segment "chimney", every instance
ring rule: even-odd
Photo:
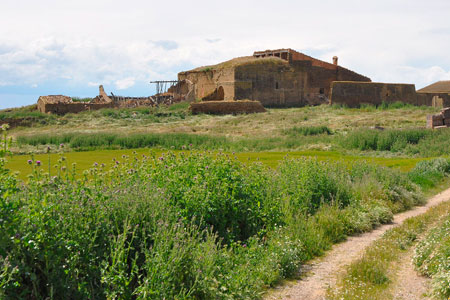
[[[333,64],[337,66],[338,64],[338,58],[339,57],[335,56],[333,58]]]

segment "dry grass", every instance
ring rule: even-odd
[[[409,128],[426,127],[426,115],[438,111],[438,109],[427,107],[419,107],[384,110],[379,110],[371,108],[362,109],[335,108],[324,105],[323,106],[282,109],[268,109],[266,113],[241,115],[227,115],[217,116],[201,114],[197,115],[189,115],[184,119],[165,120],[156,122],[137,118],[111,118],[100,114],[86,113],[75,115],[68,115],[63,118],[65,124],[52,125],[30,128],[19,128],[12,131],[12,135],[55,133],[79,132],[90,133],[98,132],[145,133],[149,132],[158,133],[168,133],[172,132],[181,133],[209,134],[217,136],[238,137],[273,137],[282,134],[283,130],[301,126],[326,126],[334,131],[345,132],[360,127],[380,126],[387,128]]]

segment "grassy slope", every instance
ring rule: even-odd
[[[273,137],[282,134],[283,130],[298,126],[326,126],[335,131],[346,131],[361,127],[380,126],[388,128],[408,128],[425,127],[426,115],[437,111],[437,108],[425,107],[405,107],[397,109],[382,110],[371,107],[358,109],[338,108],[324,106],[283,109],[269,109],[267,113],[262,114],[213,116],[207,115],[190,115],[187,110],[187,105],[183,103],[167,108],[150,109],[146,108],[141,109],[105,110],[76,114],[70,114],[57,118],[52,124],[13,130],[12,135],[29,135],[47,133],[88,132],[106,132],[117,131],[123,133],[149,132],[156,133],[166,133],[171,132],[203,134],[232,137]]]

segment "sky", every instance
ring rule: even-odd
[[[339,64],[366,76],[377,82],[414,83],[418,89],[439,80],[450,80],[450,0],[380,0],[376,1],[346,0],[295,1],[239,0],[216,1],[212,0],[171,1],[137,0],[120,1],[116,0],[0,0],[0,108],[13,107],[35,103],[40,95],[62,94],[74,97],[95,97],[98,93],[98,85],[103,84],[107,93],[131,96],[147,96],[154,93],[154,88],[149,82],[153,80],[175,80],[178,72],[206,65],[215,64],[235,57],[252,55],[255,50],[291,48],[330,63],[335,55],[339,57]]]

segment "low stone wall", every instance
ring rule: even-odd
[[[214,114],[243,114],[265,112],[266,110],[259,101],[247,101],[211,101],[195,103],[191,103],[190,110],[195,114],[201,113]]]
[[[60,103],[52,104],[48,103],[43,105],[43,112],[48,113],[60,114],[61,115],[69,113],[78,113],[84,111],[96,110],[104,108],[110,108],[114,107],[113,103],[104,103],[100,104],[94,103]]]

